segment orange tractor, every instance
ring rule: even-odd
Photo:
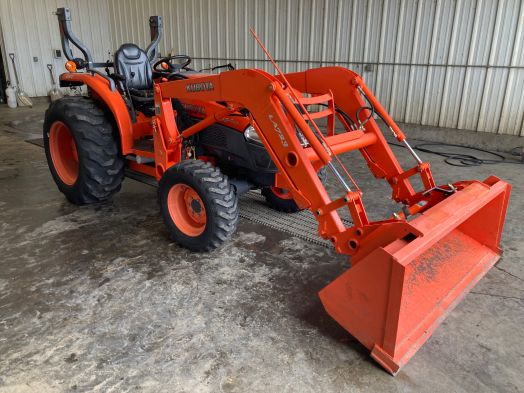
[[[238,196],[250,189],[261,189],[271,207],[288,212],[309,209],[318,221],[318,235],[331,241],[337,252],[350,256],[352,267],[319,292],[326,311],[372,352],[371,356],[393,375],[416,353],[448,313],[500,258],[500,240],[511,186],[493,176],[483,181],[471,180],[437,186],[427,163],[422,161],[358,74],[342,67],[328,67],[287,74],[272,75],[259,69],[226,70],[215,74],[190,69],[191,57],[180,55],[158,58],[157,46],[162,32],[162,19],[157,16],[150,18],[152,42],[145,51],[133,44],[124,44],[116,51],[113,63],[95,63],[87,47],[72,33],[69,9],[59,8],[58,16],[67,72],[60,76],[60,86],[87,86],[88,97],[67,97],[52,103],[45,115],[44,138],[47,160],[56,185],[72,203],[83,204],[106,200],[119,190],[125,174],[145,176],[157,182],[161,213],[173,240],[194,251],[209,251],[219,246],[235,232],[238,218]],[[369,221],[362,199],[363,194],[337,156],[355,150],[359,150],[373,175],[391,185],[392,199],[403,206],[397,214],[379,221]],[[406,171],[400,166],[374,119],[379,117],[413,157],[415,165]],[[340,195],[332,199],[321,182],[327,168],[340,183]],[[354,226],[346,226],[338,211],[348,209]],[[415,190],[410,179],[418,175],[422,181],[422,190]],[[81,52],[84,58],[74,58],[71,43]]]

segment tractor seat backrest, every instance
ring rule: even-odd
[[[126,78],[126,84],[129,89],[144,90],[148,90],[153,88],[153,83],[152,68],[146,53],[135,44],[128,43],[120,46],[120,48],[116,51],[114,61],[115,71]]]

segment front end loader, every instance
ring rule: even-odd
[[[151,17],[152,43],[145,52],[131,44],[124,44],[115,56],[115,63],[94,63],[86,47],[71,33],[69,10],[58,9],[64,52],[70,61],[70,72],[60,75],[61,86],[86,85],[89,104],[59,100],[47,112],[44,133],[49,165],[60,190],[74,203],[87,203],[105,200],[118,190],[124,170],[158,180],[161,211],[172,238],[183,246],[196,251],[206,251],[219,246],[234,232],[238,215],[237,196],[249,189],[258,188],[286,202],[280,210],[294,211],[308,208],[318,222],[318,235],[331,241],[336,251],[349,257],[351,267],[319,292],[327,313],[371,351],[371,356],[387,371],[394,375],[409,360],[460,300],[500,258],[500,242],[511,186],[498,178],[490,177],[483,181],[469,180],[440,185],[434,181],[429,163],[422,161],[408,143],[404,134],[376,99],[358,74],[342,67],[327,67],[286,74],[277,69],[277,76],[258,69],[228,70],[217,74],[194,71],[187,67],[187,56],[182,56],[185,65],[171,66],[172,57],[156,62],[155,56],[161,25],[159,17]],[[366,214],[362,192],[338,156],[358,150],[375,178],[386,181],[391,187],[393,200],[401,206],[398,212],[379,221],[371,221]],[[415,161],[412,168],[402,169],[376,122],[382,120],[398,141],[404,145]],[[319,174],[328,169],[340,184],[339,196],[330,197]],[[70,42],[84,54],[84,59],[73,59]],[[341,210],[348,211],[353,223],[349,227],[341,217]],[[151,74],[144,60],[162,66]],[[412,182],[414,176],[420,177],[422,189],[416,190]],[[105,75],[96,67],[108,67]],[[74,113],[84,107],[86,113]]]

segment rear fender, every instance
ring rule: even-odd
[[[97,74],[93,75],[85,73],[65,73],[60,75],[60,85],[87,85],[93,98],[102,102],[112,113],[119,132],[122,152],[122,155],[131,154],[133,145],[133,124],[126,105],[120,94],[116,89],[112,91],[107,80]]]

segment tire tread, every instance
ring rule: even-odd
[[[213,227],[207,236],[197,243],[191,242],[187,244],[179,239],[173,232],[170,236],[181,245],[194,251],[203,252],[208,252],[219,247],[232,236],[237,227],[239,217],[238,204],[238,200],[234,188],[230,184],[228,178],[220,170],[209,163],[199,160],[185,160],[170,168],[162,178],[159,184],[159,199],[162,206],[162,193],[167,192],[166,188],[173,186],[169,182],[169,173],[179,173],[187,177],[193,178],[195,182],[200,185],[200,191],[206,195],[212,206],[212,209],[206,209],[206,214],[212,214]],[[166,208],[162,208],[164,219],[167,222],[172,219],[168,216]]]
[[[59,188],[71,202],[78,204],[86,204],[104,201],[120,190],[124,175],[124,159],[120,153],[114,125],[111,117],[98,102],[86,97],[65,97],[52,103],[46,111],[44,127],[44,140],[48,139],[48,132],[53,121],[59,120],[68,124],[76,140],[79,157],[83,157],[79,163],[81,172],[85,175],[81,177],[81,184],[76,184],[72,187],[62,184],[57,175],[52,174]],[[46,154],[51,168],[52,162],[47,147]]]

